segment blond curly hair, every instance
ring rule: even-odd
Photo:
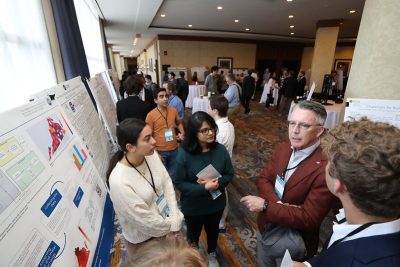
[[[328,132],[322,139],[322,145],[330,163],[328,171],[330,176],[341,180],[346,186],[354,205],[364,213],[369,215],[390,218],[400,218],[400,129],[386,123],[378,122],[373,122],[365,118],[363,118],[358,121],[352,121],[346,122]]]

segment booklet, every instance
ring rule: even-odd
[[[198,178],[202,177],[206,177],[211,179],[215,178],[219,178],[223,176],[210,164],[207,166],[196,175]],[[214,190],[209,191],[213,199],[214,200],[220,196],[222,194],[220,190],[218,189]]]

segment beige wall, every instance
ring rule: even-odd
[[[335,53],[334,60],[339,59],[352,59],[353,57],[354,50],[354,46],[339,46],[341,47],[336,47]],[[314,48],[312,47],[304,47],[303,52],[301,64],[301,68],[302,70],[306,70],[311,69],[312,60],[313,56],[313,52]]]
[[[147,74],[151,75],[153,83],[157,81],[156,75],[157,76],[156,72],[156,68],[155,64],[157,57],[156,43],[155,41],[152,45],[147,48],[147,63],[149,68],[147,70],[146,74]],[[150,66],[150,63],[152,63],[152,66]]]
[[[192,67],[212,66],[217,64],[217,57],[233,57],[233,68],[255,68],[256,50],[256,45],[254,44],[231,43],[217,42],[193,41],[167,40],[159,40],[160,60],[161,65],[169,64],[174,67],[185,67],[189,69]],[[164,51],[167,51],[167,56],[164,55]]]

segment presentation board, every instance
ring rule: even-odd
[[[392,100],[370,99],[352,98],[348,98],[346,102],[345,114],[344,119],[346,121],[353,119],[359,119],[362,117],[366,117],[373,121],[379,121],[389,123],[399,128],[400,128],[400,100]]]
[[[68,114],[57,103],[42,98],[18,108],[0,114],[0,182],[0,257],[2,266],[107,266],[110,248],[113,216],[112,205],[105,185],[93,163],[90,152],[79,136],[78,131],[72,124],[73,118],[67,118],[73,111]],[[72,102],[77,113],[81,94],[73,94],[73,83],[64,83],[66,94],[59,103],[65,106]]]

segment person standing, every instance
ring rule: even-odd
[[[185,72],[181,71],[179,73],[179,77],[176,81],[176,85],[177,95],[182,101],[184,107],[188,94],[189,90],[189,86],[188,82],[185,78]]]
[[[321,141],[328,158],[328,164],[326,168],[326,183],[330,191],[341,200],[343,208],[337,217],[341,220],[333,226],[333,232],[324,249],[320,254],[304,263],[295,263],[296,267],[306,266],[319,267],[349,266],[390,267],[399,266],[400,262],[400,181],[399,177],[400,169],[400,129],[386,123],[371,121],[363,117],[361,120],[345,122],[331,130]]]
[[[299,73],[297,78],[298,82],[297,96],[301,96],[300,97],[304,95],[306,83],[305,73],[302,69]]]
[[[241,100],[240,100],[242,92],[242,89],[235,79],[235,75],[232,73],[230,73],[225,76],[226,81],[228,85],[229,86],[227,90],[225,91],[224,96],[228,101],[228,107],[229,107],[227,115],[229,119],[230,122],[234,125],[235,125],[236,118],[238,114],[240,111]]]
[[[207,249],[209,262],[209,266],[219,266],[217,259],[216,250],[219,231],[219,223],[226,203],[225,188],[230,183],[233,178],[234,172],[230,157],[224,146],[216,142],[216,132],[218,129],[214,119],[207,113],[200,111],[193,114],[189,119],[184,140],[178,154],[176,161],[176,170],[174,175],[172,176],[175,187],[180,191],[181,195],[180,199],[181,209],[184,215],[187,227],[187,241],[198,246],[200,235],[203,225],[207,236]],[[208,170],[205,175],[205,170]]]
[[[138,249],[151,240],[159,238],[163,238],[168,235],[176,234],[180,231],[183,219],[183,215],[178,208],[174,190],[171,179],[157,154],[154,150],[155,146],[155,141],[152,136],[152,130],[144,121],[132,118],[128,118],[121,122],[117,129],[117,137],[120,149],[113,157],[110,162],[107,174],[107,183],[109,187],[114,209],[119,220],[129,256],[135,255]]]
[[[211,73],[206,77],[205,83],[204,85],[206,86],[207,90],[213,94],[217,94],[218,92],[218,68],[217,66],[213,66],[211,69]]]
[[[156,148],[163,160],[163,162],[170,176],[173,175],[175,159],[176,159],[178,145],[177,141],[183,139],[184,129],[179,117],[178,113],[175,108],[168,107],[168,95],[165,88],[159,88],[156,95],[154,96],[157,107],[152,110],[146,117],[146,123],[149,125],[153,132],[153,136],[156,141]],[[180,133],[177,136],[174,129],[177,124]]]
[[[288,71],[285,69],[283,69],[283,72],[281,77],[280,78],[279,85],[278,98],[276,106],[276,109],[279,110],[279,108],[282,96],[284,92],[284,88],[283,87],[284,81],[288,76]]]
[[[242,85],[242,90],[243,104],[245,108],[245,110],[244,114],[249,114],[250,110],[250,100],[254,92],[255,88],[255,79],[251,76],[253,72],[252,68],[248,70],[248,75],[245,77],[244,77]]]
[[[179,119],[179,121],[183,123],[184,115],[184,106],[182,101],[180,98],[177,94],[176,86],[173,83],[169,82],[168,82],[166,86],[166,91],[169,98],[168,99],[168,106],[174,108],[175,108],[178,113]]]
[[[324,124],[327,114],[325,109],[320,103],[309,101],[302,101],[297,104],[290,115],[288,126],[288,132],[290,143],[285,143],[278,146],[258,178],[256,183],[259,196],[245,196],[240,201],[251,211],[258,212],[257,220],[259,231],[257,235],[257,260],[260,266],[280,266],[284,254],[287,248],[293,258],[302,260],[311,258],[317,251],[319,239],[319,229],[322,221],[334,204],[335,198],[328,190],[325,180],[325,168],[327,161],[320,146],[320,138],[324,131]],[[281,233],[277,236],[271,236],[275,232]],[[278,238],[282,243],[272,242]]]
[[[152,77],[150,75],[146,75],[145,78],[145,83],[144,88],[152,92],[152,96],[153,95],[157,93],[157,90],[159,86],[155,83],[152,81]]]
[[[235,133],[234,126],[229,121],[227,115],[228,107],[228,103],[227,99],[223,96],[212,96],[209,101],[209,113],[214,119],[218,127],[218,131],[216,137],[216,141],[221,144],[225,146],[229,154],[231,159],[232,159],[234,145],[235,139]],[[228,213],[229,207],[228,192],[225,187],[226,201],[226,205],[219,224],[219,228],[220,232],[224,232],[226,228],[225,224]]]
[[[286,117],[288,114],[292,101],[296,99],[297,92],[298,88],[298,82],[294,74],[294,71],[290,71],[288,76],[284,81],[282,91],[283,89],[283,94],[280,105],[279,110],[279,112],[282,117]]]

